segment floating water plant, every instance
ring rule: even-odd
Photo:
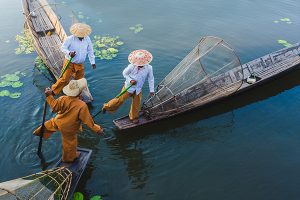
[[[72,200],[84,200],[84,195],[80,192],[75,192],[73,195],[73,196]],[[95,196],[94,196],[89,199],[91,200],[103,200],[101,196],[99,195]]]
[[[16,93],[12,93],[8,96],[11,98],[15,99],[20,97],[21,95],[21,93],[19,92],[14,92]]]
[[[293,45],[289,43],[285,40],[277,40],[278,43],[281,44],[286,47],[290,47]]]
[[[1,76],[1,80],[2,79],[0,83],[0,87],[7,87],[11,86],[13,88],[18,88],[24,85],[22,84],[24,83],[20,82],[20,76],[25,76],[25,73],[21,73],[20,71],[16,71],[16,72],[12,74],[8,74]],[[0,96],[7,96],[11,98],[18,98],[22,95],[21,94],[20,92],[11,93],[7,90],[3,90],[0,92]]]
[[[136,24],[136,25],[129,28],[131,30],[136,34],[142,31],[143,29],[143,28],[142,24]]]
[[[21,53],[29,54],[33,52],[34,52],[33,39],[28,29],[25,29],[22,35],[18,35],[16,36],[16,40],[19,44],[19,47],[15,49],[15,53],[18,54],[23,54]]]
[[[82,20],[83,19],[90,19],[90,17],[84,15],[83,12],[79,11],[77,15],[78,18]]]
[[[114,37],[106,36],[95,35],[94,38],[93,42],[94,44],[94,48],[95,56],[101,59],[102,60],[110,60],[117,56],[118,50],[117,48],[122,45],[123,45],[123,42],[119,41],[119,37],[118,36]]]
[[[2,97],[11,95],[9,94],[11,93],[7,90],[3,90],[1,91],[0,92],[0,96]]]
[[[292,21],[288,18],[282,18],[278,20],[277,20],[272,21],[275,23],[284,22],[288,24],[292,24]]]

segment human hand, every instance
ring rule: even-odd
[[[93,69],[96,69],[96,64],[92,64]]]
[[[47,98],[48,96],[53,94],[52,90],[48,87],[47,88],[46,87],[44,92],[46,96]]]
[[[76,51],[72,52],[69,53],[69,54],[72,58],[75,57],[76,53]]]
[[[151,97],[155,95],[155,93],[154,92],[150,92],[149,95]]]
[[[130,82],[132,85],[136,85],[137,82],[135,80],[131,80]]]

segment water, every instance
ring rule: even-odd
[[[115,115],[98,115],[96,122],[108,128],[106,133],[114,135],[112,139],[104,140],[87,129],[79,138],[79,146],[93,149],[92,157],[77,189],[87,196],[99,194],[108,199],[299,199],[300,169],[300,140],[299,129],[300,103],[299,70],[267,85],[238,97],[174,119],[160,122],[146,130],[140,129],[125,133],[117,133],[112,130],[112,119],[127,114],[131,102],[127,102]],[[90,111],[95,114],[103,103],[118,93],[124,81],[120,71],[128,64],[127,57],[131,50],[145,48],[154,54],[153,64],[156,84],[194,47],[201,36],[212,35],[221,37],[235,48],[243,63],[282,48],[276,41],[281,38],[291,43],[299,42],[300,4],[299,0],[275,1],[247,0],[237,1],[233,0],[227,1],[218,0],[204,1],[189,0],[181,1],[177,0],[149,1],[145,0],[109,1],[96,0],[76,1],[65,0],[69,9],[89,17],[85,21],[93,27],[93,34],[107,34],[120,37],[125,44],[121,47],[117,58],[111,61],[97,61],[97,68],[95,72],[86,61],[86,74],[94,100]],[[15,35],[21,33],[23,25],[20,0],[1,1],[0,43],[1,75],[21,71],[27,74],[22,80],[25,85],[18,90],[23,93],[20,99],[0,98],[1,111],[0,142],[1,147],[0,182],[41,171],[38,157],[34,154],[39,140],[30,134],[41,123],[42,117],[44,98],[40,90],[33,85],[33,65],[36,54],[26,55],[15,55],[14,50],[17,46]],[[46,159],[52,166],[59,160],[61,151],[60,134],[54,134],[43,146]],[[128,28],[137,24],[142,24],[145,29],[136,35]],[[292,20],[292,24],[272,22],[286,17]],[[145,99],[148,92],[147,83],[143,93]],[[47,119],[54,115],[48,112]]]

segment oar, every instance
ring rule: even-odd
[[[65,67],[63,69],[59,77],[60,78],[61,78],[69,66],[70,62],[71,64],[72,58],[71,56],[67,63]]]
[[[37,154],[41,159],[43,163],[44,158],[42,152],[41,153],[42,145],[42,144],[44,132],[45,126],[44,128],[45,119],[47,108],[47,101],[45,101],[43,115],[41,130],[40,138],[39,143],[38,150]],[[71,56],[70,58],[65,66],[62,71],[59,77],[60,78],[61,78],[69,66],[70,62],[71,64],[72,58]]]
[[[128,88],[131,88],[132,84],[130,82],[129,86],[128,86],[118,94],[115,98],[119,98],[120,97],[126,92],[130,89]],[[100,113],[103,111],[101,109],[100,111],[96,113],[93,117],[94,118]]]
[[[45,101],[43,115],[43,117],[41,129],[40,137],[38,149],[38,154],[40,158],[43,157],[41,153],[42,145],[43,138],[44,134],[45,124],[44,126],[46,114],[47,108],[47,101]]]

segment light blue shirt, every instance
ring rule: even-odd
[[[76,37],[72,35],[70,37],[69,35],[62,45],[61,50],[65,55],[66,60],[67,59],[70,59],[69,53],[72,52],[76,51],[76,54],[74,58],[73,56],[72,63],[74,63],[79,64],[84,63],[85,60],[87,55],[88,55],[90,63],[93,64],[95,64],[95,58],[94,54],[93,47],[91,40],[89,37],[90,36],[83,37],[85,38],[81,41]]]
[[[124,69],[123,74],[124,78],[126,79],[125,82],[125,87],[127,87],[130,85],[130,81],[133,80],[137,81],[136,85],[131,86],[131,88],[127,91],[130,93],[134,93],[134,91],[135,91],[137,95],[141,92],[143,85],[146,79],[148,79],[149,87],[150,92],[154,92],[154,81],[153,70],[151,65],[145,65],[144,67],[140,68],[131,64],[130,64]]]

